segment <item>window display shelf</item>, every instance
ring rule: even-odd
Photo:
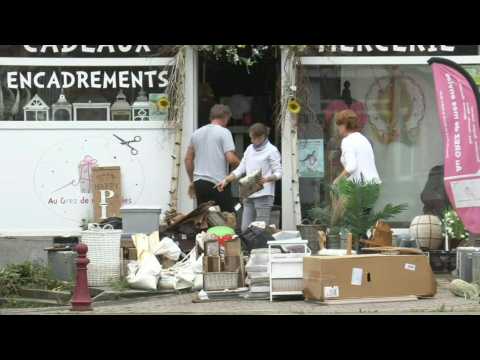
[[[121,121],[103,121],[81,122],[74,122],[70,121],[60,122],[40,122],[8,121],[0,121],[0,129],[3,130],[77,130],[103,129],[108,130],[112,129],[116,130],[149,129],[169,129],[173,130],[176,126],[162,121],[155,122],[153,121],[149,122],[127,121],[129,122]]]

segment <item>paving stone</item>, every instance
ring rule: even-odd
[[[243,315],[310,315],[333,314],[423,314],[458,314],[473,313],[480,314],[480,304],[476,301],[470,301],[452,295],[448,290],[449,278],[438,278],[439,287],[437,296],[432,299],[427,299],[411,302],[363,304],[335,305],[328,306],[309,303],[302,300],[288,301],[276,301],[272,304],[268,301],[254,301],[236,300],[221,302],[193,304],[196,294],[167,295],[151,297],[146,299],[128,300],[100,303],[95,304],[93,313],[87,313],[87,315],[160,315],[164,314]],[[0,310],[0,315],[17,314],[36,314],[40,315],[47,314],[76,314],[65,308],[50,308],[46,309],[30,309]]]

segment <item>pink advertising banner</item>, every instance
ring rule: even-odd
[[[462,68],[453,62],[445,59],[434,58],[429,62],[432,67],[435,82],[438,112],[440,119],[445,148],[445,187],[451,203],[469,231],[475,234],[480,234],[480,142],[479,97],[478,89],[470,75]]]

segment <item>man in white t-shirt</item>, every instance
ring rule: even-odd
[[[196,196],[199,205],[213,200],[223,211],[230,212],[234,211],[233,201],[230,187],[227,191],[220,193],[214,187],[227,176],[229,172],[229,167],[236,168],[241,163],[235,152],[235,146],[232,134],[226,127],[227,127],[232,115],[228,106],[222,105],[215,105],[212,109],[210,115],[210,124],[198,129],[193,135],[187,153],[185,161],[186,169],[190,179],[191,184],[189,192],[192,197]]]

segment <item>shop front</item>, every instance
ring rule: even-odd
[[[82,222],[93,221],[92,171],[96,167],[121,167],[122,206],[135,206],[167,209],[173,198],[178,201],[176,190],[171,190],[171,180],[173,176],[177,121],[171,120],[168,95],[173,83],[174,69],[179,58],[177,50],[161,45],[1,45],[0,50],[0,141],[2,150],[0,183],[2,199],[0,207],[0,237],[74,236],[80,234]],[[189,58],[186,67],[192,66],[180,83],[190,82],[181,111],[176,111],[174,115],[193,119],[193,105],[193,54],[190,50],[182,59]],[[195,125],[185,126],[185,136],[189,136]]]
[[[123,205],[161,208],[164,212],[173,206],[181,213],[189,213],[196,205],[187,193],[189,183],[182,162],[192,132],[205,123],[209,108],[214,103],[236,103],[236,120],[231,128],[240,156],[248,144],[248,126],[253,122],[264,122],[274,130],[272,140],[282,151],[284,176],[278,187],[277,205],[282,214],[280,224],[284,230],[293,230],[305,219],[315,220],[315,212],[329,205],[329,187],[341,169],[339,142],[335,132],[335,113],[350,107],[361,119],[364,133],[372,143],[383,184],[378,205],[407,203],[409,208],[394,219],[405,228],[416,215],[439,211],[447,199],[442,194],[443,147],[435,100],[433,76],[427,62],[432,56],[446,57],[467,66],[473,75],[480,69],[479,45],[325,45],[272,47],[250,72],[241,66],[223,64],[196,47],[175,48],[157,45],[1,45],[0,50],[0,141],[2,148],[0,185],[2,189],[0,236],[78,235],[82,221],[92,219],[91,169],[98,166],[120,166],[122,170]],[[158,108],[162,98],[167,97],[173,83],[182,89],[180,99],[170,99],[171,109]],[[299,98],[302,108],[300,114],[289,112],[289,100]]]
[[[449,205],[443,183],[444,147],[437,108],[434,81],[428,60],[434,56],[450,59],[464,66],[474,77],[480,67],[479,45],[324,45],[310,48],[298,58],[284,56],[284,89],[291,96],[296,96],[304,102],[302,112],[298,117],[298,128],[288,126],[295,118],[287,119],[282,138],[288,139],[293,132],[298,139],[285,142],[283,149],[285,165],[290,168],[285,177],[283,195],[284,229],[292,229],[304,219],[315,220],[320,212],[330,205],[330,186],[342,170],[340,141],[335,126],[335,115],[342,110],[352,109],[360,119],[363,134],[371,141],[375,153],[377,166],[383,183],[377,208],[382,208],[387,204],[407,204],[408,208],[392,220],[399,228],[408,228],[415,217],[424,214],[432,214],[442,217],[442,211]],[[289,154],[294,154],[296,160],[289,162]],[[288,91],[293,83],[296,94]]]

